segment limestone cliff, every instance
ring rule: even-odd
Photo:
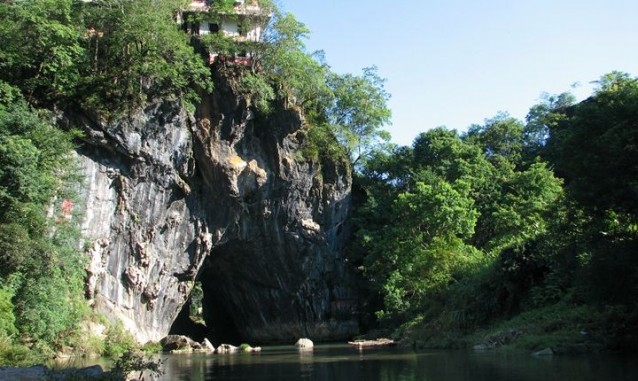
[[[211,335],[231,325],[242,339],[257,342],[289,341],[305,335],[319,341],[344,338],[357,333],[356,298],[352,272],[341,254],[347,234],[346,219],[349,213],[351,179],[348,165],[337,160],[304,159],[301,150],[305,135],[303,117],[295,111],[280,109],[267,116],[255,115],[245,98],[237,94],[223,76],[218,76],[215,93],[204,98],[193,118],[175,102],[161,100],[118,122],[102,123],[85,116],[71,116],[74,124],[82,126],[86,133],[86,144],[78,150],[86,185],[84,195],[86,210],[82,228],[91,260],[87,281],[87,295],[95,309],[114,319],[120,319],[139,341],[157,340],[166,335],[188,297],[196,279],[202,282],[205,296],[204,312]]]

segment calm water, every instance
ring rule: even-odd
[[[435,381],[440,380],[451,381],[550,380],[573,380],[582,381],[595,380],[638,381],[638,356],[591,355],[585,356],[556,356],[549,358],[539,358],[523,354],[506,354],[438,351],[434,352],[416,352],[394,348],[380,348],[359,350],[346,345],[319,345],[310,352],[299,352],[293,347],[266,347],[260,354],[204,355],[175,355],[163,356],[165,373],[162,380],[204,381],[213,380],[324,380],[407,381],[420,380]]]

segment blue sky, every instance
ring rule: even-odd
[[[592,1],[552,0],[421,0],[391,1],[279,0],[280,7],[293,14],[313,31],[307,43],[308,50],[325,50],[327,61],[335,72],[360,74],[363,67],[377,65],[381,76],[387,79],[386,88],[392,95],[389,105],[393,113],[392,125],[386,127],[397,144],[410,144],[418,133],[442,125],[462,131],[475,122],[479,124],[503,110],[522,120],[530,107],[538,102],[543,92],[555,94],[571,90],[580,100],[592,93],[592,82],[604,74],[617,69],[638,76],[638,0],[600,0]]]

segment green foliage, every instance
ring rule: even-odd
[[[456,132],[440,127],[418,135],[413,144],[413,165],[415,174],[422,172],[429,172],[444,178],[448,181],[453,182],[459,179],[464,179],[472,184],[472,188],[482,189],[482,183],[489,181],[488,178],[495,175],[492,167],[481,152],[480,148],[475,145],[465,143]]]
[[[37,1],[4,2],[0,4],[0,38],[6,42],[0,49],[0,79],[20,88],[31,103],[47,105],[65,103],[78,104],[107,116],[132,110],[140,106],[147,100],[162,97],[178,97],[188,103],[198,100],[197,89],[211,90],[212,86],[209,70],[190,45],[188,36],[180,31],[175,22],[175,16],[179,10],[180,2],[172,0],[149,0],[131,1],[109,0],[85,2],[70,0],[43,0]]]
[[[0,336],[0,366],[8,365],[15,366],[25,366],[32,365],[43,360],[44,360],[43,356],[31,350],[25,345],[14,341],[9,338]]]
[[[334,99],[328,106],[326,110],[327,118],[340,142],[346,149],[355,164],[366,156],[378,139],[385,141],[389,140],[389,135],[380,128],[389,123],[391,112],[387,105],[390,96],[384,89],[385,80],[378,75],[376,67],[364,68],[362,77],[349,74],[343,75],[331,75],[328,79],[328,85],[332,92]]]
[[[546,231],[546,214],[555,206],[562,193],[561,183],[547,167],[544,163],[535,163],[528,170],[521,172],[516,172],[501,185],[504,191],[491,211],[489,219],[485,221],[492,233],[489,241],[485,243],[485,249],[497,252],[506,248],[521,247]]]
[[[518,311],[529,292],[545,274],[548,258],[532,253],[549,231],[549,214],[561,203],[562,185],[545,163],[522,164],[522,128],[520,122],[500,116],[462,137],[454,131],[438,128],[419,135],[411,149],[393,149],[390,154],[376,153],[366,164],[367,203],[358,211],[357,224],[358,250],[365,252],[363,262],[366,273],[383,299],[379,317],[408,321],[417,316],[424,319],[423,324],[457,330],[470,329],[497,316]]]
[[[221,13],[232,13],[234,6],[236,2],[235,0],[216,0],[214,1],[210,1],[210,9],[209,13],[213,15],[218,15]]]
[[[64,199],[72,203],[73,163],[70,153],[75,132],[65,132],[56,128],[47,121],[48,113],[32,109],[22,98],[18,90],[2,82],[0,97],[0,223],[0,258],[5,266],[0,271],[0,278],[7,282],[1,287],[3,298],[12,297],[2,303],[2,327],[13,339],[16,348],[21,348],[18,338],[33,344],[33,349],[45,357],[64,344],[65,338],[77,325],[84,311],[83,293],[84,257],[75,249],[79,236],[74,227],[72,214],[67,217],[58,214],[60,202]],[[19,362],[27,361],[29,356],[18,355],[12,351],[12,358]],[[47,218],[47,209],[52,207],[51,203],[55,204],[52,209],[59,220]]]
[[[0,340],[10,338],[18,333],[17,329],[15,327],[15,316],[14,316],[12,299],[15,291],[7,284],[3,281],[0,285]]]
[[[307,133],[307,139],[304,145],[303,151],[305,157],[320,160],[342,160],[347,161],[349,159],[345,150],[339,143],[333,131],[328,124],[319,124],[311,127]]]
[[[351,249],[351,257],[363,270],[377,296],[367,302],[379,309],[376,316],[407,334],[433,345],[463,344],[463,336],[483,326],[512,317],[510,321],[497,326],[479,339],[475,336],[468,339],[499,346],[509,344],[529,349],[551,346],[635,346],[635,316],[638,287],[638,211],[635,207],[636,130],[638,81],[622,73],[611,73],[600,80],[600,87],[591,98],[575,106],[571,94],[549,97],[531,109],[525,125],[503,113],[472,127],[463,136],[441,127],[418,135],[412,147],[394,147],[373,153],[356,180],[365,193],[354,218],[357,241]],[[612,317],[600,311],[620,311]]]
[[[435,179],[432,184],[417,182],[413,191],[399,194],[390,212],[393,218],[382,232],[376,232],[376,239],[371,235],[365,237],[364,245],[370,252],[367,263],[371,275],[380,281],[384,297],[386,311],[403,313],[423,305],[425,298],[441,291],[476,253],[472,248],[465,245],[461,239],[472,235],[478,213],[473,208],[473,202],[468,196],[469,187],[462,182],[450,184],[441,179]]]
[[[226,36],[222,33],[212,33],[199,37],[201,44],[210,52],[217,53],[223,55],[232,55],[239,52],[241,47],[232,37]]]
[[[128,380],[137,375],[137,379],[144,379],[144,376],[155,379],[163,375],[165,373],[162,369],[162,361],[145,357],[143,353],[131,350],[128,350],[119,357],[110,373],[110,378],[117,380]]]
[[[638,189],[636,185],[638,126],[638,80],[624,73],[613,72],[602,77],[598,83],[599,87],[591,98],[574,106],[556,109],[551,115],[554,123],[549,126],[550,136],[546,145],[546,156],[565,180],[566,193],[578,214],[568,222],[564,222],[561,231],[567,231],[569,239],[561,248],[562,260],[557,262],[566,273],[571,273],[577,295],[588,302],[631,305],[638,293],[638,264],[634,254],[638,246]]]
[[[162,343],[158,342],[147,342],[142,346],[141,350],[145,353],[147,354],[151,354],[162,353],[163,349]]]
[[[25,101],[16,96],[14,91],[13,95],[8,95],[6,103],[0,98],[0,217],[3,221],[7,219],[12,211],[16,209],[30,209],[32,204],[41,205],[49,201],[54,194],[61,189],[66,177],[61,175],[65,172],[55,173],[58,169],[70,166],[71,160],[69,153],[73,147],[72,142],[73,134],[64,132],[45,122],[38,112],[28,106]]]
[[[524,312],[509,320],[499,322],[486,329],[479,330],[463,340],[469,345],[483,343],[497,347],[502,346],[506,349],[522,349],[530,351],[538,350],[549,347],[558,352],[597,352],[604,348],[625,349],[632,349],[628,340],[633,333],[634,325],[631,321],[636,317],[635,312],[619,307],[606,306],[602,307],[564,302],[559,302]]]
[[[327,74],[328,87],[324,87],[323,83],[315,86],[318,91],[310,91],[312,98],[306,99],[303,105],[314,124],[309,133],[307,152],[320,151],[327,155],[341,157],[345,155],[352,163],[356,169],[363,170],[363,164],[375,148],[389,139],[389,134],[381,128],[388,123],[391,115],[386,103],[389,97],[383,86],[384,80],[377,75],[376,68],[365,68],[363,76]],[[316,72],[317,80],[322,73]]]
[[[244,73],[241,78],[240,88],[243,93],[247,94],[249,98],[253,101],[258,110],[263,114],[269,114],[272,110],[271,103],[275,98],[275,92],[271,85],[267,82],[265,77],[259,75],[255,75],[251,73]]]
[[[179,8],[179,3],[171,0],[150,0],[130,1],[106,0],[87,4],[83,9],[82,16],[88,31],[85,43],[89,52],[81,71],[85,77],[83,93],[88,96],[82,101],[85,107],[100,110],[115,107],[115,111],[128,110],[138,107],[148,100],[166,97],[178,97],[188,103],[198,101],[197,88],[212,90],[212,84],[209,71],[202,60],[189,44],[189,37],[177,28],[174,17]]]
[[[81,77],[77,63],[82,61],[84,50],[81,44],[81,33],[73,19],[74,0],[43,0],[33,1],[0,2],[0,38],[3,42],[0,52],[0,79],[16,86],[20,86],[30,101],[52,102],[61,97],[71,96]]]
[[[568,191],[580,202],[587,206],[603,213],[608,209],[637,216],[638,212],[638,139],[638,80],[622,73],[614,72],[602,78],[594,97],[571,108],[567,116],[551,130],[552,135],[548,143],[551,150],[549,155],[558,173],[565,177]]]
[[[495,118],[487,120],[484,126],[474,125],[470,127],[466,136],[466,140],[477,144],[483,151],[487,158],[495,162],[502,158],[513,164],[518,165],[522,159],[522,155],[524,142],[523,132],[524,128],[522,122],[505,114],[499,114]]]
[[[330,97],[330,90],[326,84],[326,80],[330,74],[329,67],[323,62],[321,53],[312,54],[307,52],[303,40],[309,36],[309,29],[291,14],[282,12],[275,8],[273,18],[263,34],[262,43],[255,46],[254,57],[261,70],[260,74],[267,78],[276,90],[278,96],[283,100],[287,107],[297,105],[313,117],[325,106],[326,99]]]
[[[136,342],[130,333],[125,329],[119,320],[115,325],[111,325],[107,331],[106,336],[103,355],[112,358],[119,358],[131,352],[132,349],[136,348]]]
[[[22,225],[14,223],[0,224],[0,259],[5,265],[0,270],[0,277],[6,278],[15,273],[20,272],[29,267],[34,256],[32,244],[28,231]]]
[[[203,301],[204,295],[201,282],[195,282],[190,295],[190,302],[189,317],[193,322],[204,323],[203,308]]]
[[[546,149],[546,145],[550,135],[550,130],[556,126],[564,117],[558,110],[564,110],[574,104],[576,99],[574,95],[570,93],[562,93],[558,95],[550,95],[546,93],[542,95],[542,102],[531,107],[526,118],[526,124],[523,131],[524,151],[524,161],[529,162],[547,154]]]

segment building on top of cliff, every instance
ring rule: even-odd
[[[208,34],[212,36],[216,34],[229,38],[238,43],[244,43],[244,49],[236,53],[231,57],[224,56],[237,63],[250,64],[250,54],[247,47],[250,43],[256,43],[260,41],[265,27],[272,16],[269,10],[261,8],[258,0],[192,0],[188,6],[183,12],[183,27],[185,31],[194,36],[199,36],[202,42]],[[214,46],[208,46],[209,54],[209,63],[213,63],[221,54]]]

